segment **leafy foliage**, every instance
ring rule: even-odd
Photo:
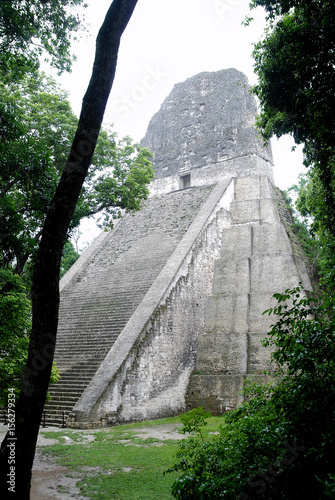
[[[173,485],[172,492],[175,498],[182,499],[276,499],[281,500],[313,498],[320,500],[334,494],[335,490],[333,481],[335,440],[333,430],[335,422],[335,325],[334,300],[331,296],[320,299],[307,295],[298,287],[283,294],[274,294],[279,304],[265,313],[277,315],[277,321],[264,341],[265,345],[274,344],[273,360],[278,368],[277,382],[262,386],[251,385],[247,392],[249,401],[225,417],[226,425],[220,426],[220,435],[204,442],[192,439],[180,443],[177,463],[169,470],[182,472]]]
[[[181,429],[181,433],[195,433],[200,436],[202,441],[204,440],[202,432],[200,427],[207,425],[207,420],[211,415],[210,413],[205,411],[202,406],[180,415],[180,418],[183,425]]]
[[[62,277],[71,267],[76,261],[79,257],[79,254],[78,254],[70,240],[68,240],[65,244],[63,250],[63,252],[61,264],[60,277]]]
[[[334,247],[335,249],[334,238],[327,229],[324,217],[324,214],[327,210],[324,200],[323,191],[320,180],[314,171],[301,175],[298,183],[290,188],[288,192],[294,192],[296,196],[294,218],[297,229],[300,228],[301,240],[308,245],[310,254],[321,280],[320,285],[324,288],[328,289],[328,293],[333,293],[335,282],[334,283],[335,258]]]
[[[335,41],[334,37],[335,17],[333,2],[314,0],[307,2],[299,0],[252,0],[251,7],[263,6],[268,14],[268,25],[264,39],[257,43],[254,50],[255,69],[259,82],[253,90],[260,100],[261,110],[258,125],[266,141],[273,135],[279,137],[287,133],[291,134],[297,144],[303,144],[305,163],[312,168],[313,174],[319,181],[318,191],[319,209],[324,225],[328,233],[334,236],[335,228],[335,170],[335,128],[334,123],[335,93]]]
[[[29,71],[36,69],[39,65],[39,59],[42,54],[51,59],[51,64],[61,72],[70,70],[72,58],[70,50],[71,37],[83,26],[78,13],[75,9],[80,6],[84,6],[83,0],[1,0],[0,5],[0,72],[7,76],[8,80],[16,79]]]

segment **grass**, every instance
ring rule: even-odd
[[[159,432],[163,425],[172,425],[172,430],[177,429],[180,422],[178,417],[117,426],[106,429],[90,431],[75,431],[67,428],[56,432],[42,432],[44,437],[57,440],[59,444],[43,447],[42,451],[53,456],[56,461],[74,474],[79,480],[77,485],[81,494],[93,500],[173,500],[169,490],[176,477],[176,473],[163,474],[165,470],[174,464],[176,460],[175,455],[178,445],[178,441],[173,439],[159,440],[159,436],[146,438],[136,436],[143,427],[155,427]],[[222,421],[221,417],[211,417],[203,432],[206,436],[211,432],[215,432]],[[94,440],[90,442],[84,441],[89,436],[94,436]]]

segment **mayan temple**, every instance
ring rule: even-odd
[[[302,259],[293,249],[278,211],[278,194],[273,184],[273,161],[270,147],[264,147],[255,127],[256,103],[248,88],[247,78],[235,68],[212,73],[201,73],[175,86],[151,121],[141,144],[154,153],[155,178],[151,185],[150,196],[140,211],[120,218],[111,232],[102,232],[61,281],[61,307],[55,359],[61,374],[61,381],[50,389],[52,401],[45,405],[51,422],[60,423],[66,418],[69,426],[81,427],[170,416],[200,405],[217,415],[235,407],[242,402],[241,390],[247,378],[260,379],[269,367],[270,352],[260,344],[274,319],[261,313],[274,304],[273,294],[302,283],[308,291],[312,287]]]

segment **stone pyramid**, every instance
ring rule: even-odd
[[[155,178],[151,186],[151,194],[141,211],[121,218],[112,231],[100,235],[62,280],[60,317],[55,359],[61,373],[61,381],[50,389],[52,400],[46,407],[51,422],[64,422],[73,427],[86,427],[169,416],[200,405],[217,415],[242,403],[241,390],[247,378],[262,379],[264,370],[270,368],[270,353],[261,343],[273,319],[261,314],[273,304],[272,294],[302,282],[307,290],[312,288],[301,256],[295,255],[279,215],[276,190],[273,184],[273,161],[270,147],[264,147],[254,126],[257,112],[255,100],[250,94],[246,77],[234,68],[213,73],[201,73],[175,86],[150,123],[142,144],[154,153]]]

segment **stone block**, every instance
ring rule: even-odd
[[[272,188],[268,176],[262,175],[250,175],[246,177],[238,177],[235,182],[235,201],[237,202],[250,200],[265,199],[270,199],[273,197]]]
[[[248,223],[267,224],[279,224],[279,216],[277,208],[276,201],[272,199],[256,199],[252,200],[242,201],[239,202],[235,201],[231,203],[230,212],[231,210],[233,224],[244,224]]]
[[[279,214],[276,200],[272,199],[264,199],[260,200],[260,224],[279,224],[280,222]]]
[[[243,257],[251,257],[252,251],[252,227],[248,225],[243,225],[239,226],[232,226],[229,228],[224,230],[222,239],[221,256],[226,258]]]
[[[277,301],[273,298],[272,293],[251,293],[250,296],[250,301],[249,318],[248,316],[249,324],[249,332],[261,333],[265,334],[271,329],[271,325],[275,323],[276,319],[273,315],[263,314],[264,311],[273,307],[277,306]]]
[[[287,234],[281,225],[277,224],[264,224],[262,225],[252,226],[252,255],[255,256],[271,254],[271,255],[278,254],[288,254],[292,252],[290,243]]]
[[[297,270],[300,280],[298,281],[301,281],[305,290],[312,290],[312,286],[306,268],[305,264],[302,258],[296,255],[293,255],[293,257]]]
[[[260,199],[255,199],[253,200],[241,201],[237,202],[235,201],[231,203],[230,209],[232,216],[232,224],[259,223],[260,219]]]
[[[220,258],[215,263],[213,281],[213,294],[220,294],[235,293],[237,289],[239,293],[250,293],[250,260],[246,258],[235,260],[231,258]]]
[[[243,401],[242,391],[244,382],[244,375],[193,375],[190,380],[189,386],[187,391],[186,400],[186,404],[188,409],[202,406],[213,415],[219,415],[240,405]]]
[[[232,294],[228,295],[213,295],[208,298],[205,318],[206,330],[210,332],[215,331],[219,331],[225,333],[244,333],[248,331],[248,311],[249,303],[247,294]]]
[[[204,333],[199,337],[197,354],[196,371],[202,374],[220,374],[247,373],[247,334],[226,334],[219,332],[214,333]]]
[[[274,194],[273,193],[273,189],[272,185],[270,181],[271,177],[265,174],[260,176],[261,199],[266,199],[273,198]]]
[[[282,292],[286,289],[298,285],[301,278],[294,256],[291,254],[284,254],[280,255],[266,255],[253,257],[251,261],[251,293],[270,292],[274,293],[278,292]]]
[[[235,182],[235,201],[239,202],[243,201],[261,199],[261,189],[260,176],[254,175],[255,176],[241,177],[237,178]]]

